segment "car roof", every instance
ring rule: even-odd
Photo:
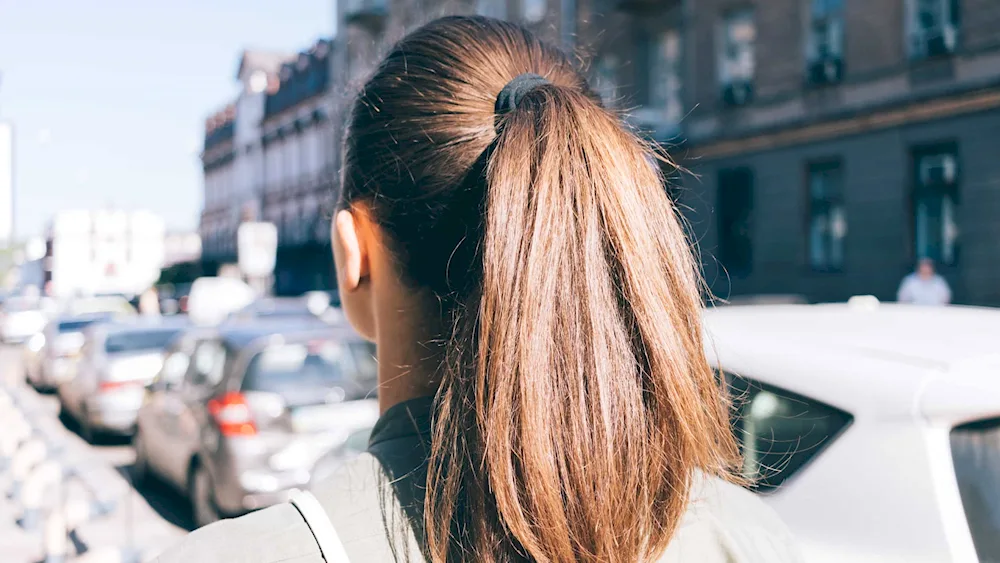
[[[303,322],[301,318],[282,318],[274,320],[264,320],[256,319],[252,321],[228,323],[219,328],[217,335],[228,345],[235,348],[243,348],[263,338],[279,335],[286,341],[296,341],[312,339],[323,337],[338,337],[353,340],[361,340],[359,336],[347,326],[330,325],[319,320]]]
[[[71,314],[60,314],[52,320],[56,323],[91,322],[105,320],[109,320],[114,318],[114,313],[108,312],[95,312],[93,313]]]
[[[875,356],[892,361],[933,369],[946,370],[954,365],[998,350],[997,338],[1000,333],[1000,310],[975,307],[925,307],[890,303],[871,307],[840,304],[721,307],[710,309],[704,317],[713,334],[769,341],[782,346],[799,343],[835,350],[846,359],[859,356]]]
[[[190,322],[186,317],[180,316],[161,316],[149,317],[138,316],[125,320],[116,320],[99,325],[99,329],[107,334],[113,334],[154,329],[178,330],[182,330],[190,326]]]
[[[306,309],[307,303],[302,297],[266,297],[257,299],[245,307],[245,310],[266,311],[292,309]]]
[[[936,400],[928,390],[948,388],[964,396],[983,394],[994,397],[989,404],[969,405],[964,409],[1000,417],[1000,376],[1000,353],[996,338],[1000,333],[1000,310],[962,306],[932,307],[868,302],[860,305],[842,304],[711,307],[704,315],[706,353],[717,367],[821,400],[854,413],[867,411],[880,414],[912,415],[915,410],[934,411]]]

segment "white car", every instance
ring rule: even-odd
[[[738,398],[734,421],[745,454],[744,475],[758,479],[754,488],[783,518],[800,540],[808,562],[941,562],[964,563],[1000,561],[1000,310],[965,307],[923,307],[880,303],[870,298],[848,304],[722,307],[706,312],[706,348],[711,362],[723,372]]]
[[[48,321],[48,312],[45,307],[49,302],[23,297],[9,299],[3,305],[2,312],[0,312],[0,340],[5,344],[24,344],[33,336],[41,332]]]

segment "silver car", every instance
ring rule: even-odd
[[[84,330],[95,323],[110,321],[113,316],[110,312],[78,316],[64,316],[51,320],[43,331],[31,339],[26,348],[24,362],[27,381],[40,391],[54,390],[59,383],[71,379],[84,342]]]
[[[146,386],[161,369],[165,348],[187,324],[183,319],[158,319],[138,318],[133,321],[93,325],[85,331],[85,338],[74,377],[57,385],[63,414],[78,421],[82,437],[92,442],[98,434],[107,433],[130,436],[134,431],[137,413],[142,402]]]
[[[295,323],[237,324],[177,340],[169,350],[160,375],[152,383],[140,412],[134,443],[136,453],[135,476],[138,481],[153,473],[191,497],[196,524],[203,525],[219,518],[236,515],[284,501],[293,491],[308,488],[330,454],[362,440],[379,415],[374,395],[377,380],[373,346],[345,327],[308,328],[302,333]]]

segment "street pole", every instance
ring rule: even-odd
[[[9,191],[9,208],[6,213],[7,217],[0,216],[0,221],[6,220],[9,221],[9,235],[2,242],[4,248],[10,248],[16,239],[16,213],[14,213],[14,207],[16,198],[15,181],[15,169],[14,158],[15,154],[14,139],[14,129],[13,124],[4,124],[2,110],[2,103],[0,103],[0,125],[5,127],[9,136],[9,155],[0,155],[0,161],[9,157],[9,166],[7,171],[0,169],[0,184],[5,182],[3,175],[9,174],[9,184],[7,187]],[[3,78],[3,74],[0,70],[0,94],[2,94]],[[0,202],[0,213],[3,213],[2,208],[2,202]],[[0,192],[0,198],[8,194]],[[2,102],[2,96],[0,96],[0,102]],[[0,233],[2,235],[7,233]]]

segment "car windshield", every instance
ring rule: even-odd
[[[278,318],[301,317],[308,317],[312,315],[304,308],[299,309],[291,308],[286,309],[266,310],[257,312],[255,316],[262,318]]]
[[[108,336],[105,345],[106,352],[111,353],[146,351],[164,349],[179,331],[175,329],[157,329],[155,330],[139,330],[117,333]]]
[[[254,356],[249,365],[243,383],[244,390],[272,392],[282,394],[309,389],[339,389],[343,400],[354,400],[374,396],[377,376],[373,345],[362,342],[343,342],[332,340],[321,340],[307,343],[299,343],[271,346]]]
[[[127,314],[131,314],[135,312],[134,308],[126,299],[115,297],[102,297],[100,298],[78,300],[72,303],[69,308],[72,314],[83,315],[106,313]]]
[[[965,513],[979,560],[985,562],[1000,561],[1000,477],[1000,418],[963,425],[952,429],[950,438],[953,462]]]
[[[99,317],[93,318],[65,320],[58,323],[58,332],[63,333],[79,332],[88,326],[104,319]]]

